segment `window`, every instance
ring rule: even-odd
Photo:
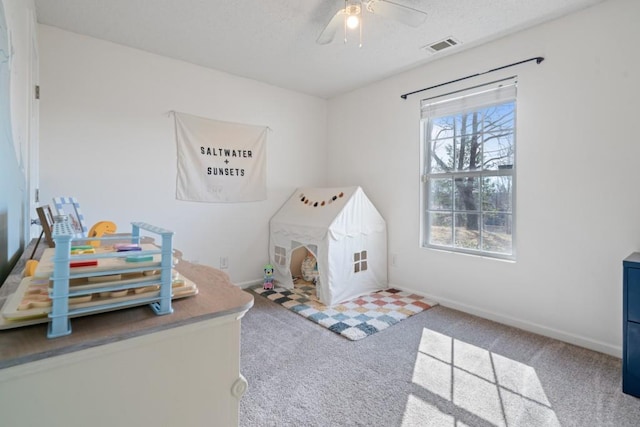
[[[515,149],[516,83],[514,79],[508,79],[471,90],[422,101],[423,160],[422,165],[422,247],[431,247],[495,257],[513,259],[515,255],[514,233]]]
[[[354,273],[356,273],[367,270],[367,250],[359,252],[354,253]]]
[[[275,250],[274,259],[275,263],[282,266],[286,265],[286,249],[282,247],[278,246],[275,246]]]

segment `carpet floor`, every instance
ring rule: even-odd
[[[407,427],[411,426],[468,427],[485,426],[534,427],[538,426],[589,427],[593,426],[636,427],[640,424],[640,399],[621,393],[621,359],[486,320],[441,306],[437,306],[406,319],[388,330],[358,341],[351,341],[303,319],[298,315],[267,299],[256,296],[254,306],[241,321],[241,371],[250,384],[240,403],[240,427],[330,426]]]

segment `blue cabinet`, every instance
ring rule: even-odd
[[[626,258],[623,262],[623,365],[622,380],[623,392],[640,398],[640,253],[633,253]]]

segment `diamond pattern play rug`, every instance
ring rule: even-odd
[[[433,307],[438,304],[417,295],[394,289],[390,289],[379,291],[366,295],[329,307],[325,306],[317,299],[314,285],[296,284],[293,290],[277,287],[272,290],[265,290],[260,286],[252,289],[253,291],[322,326],[351,340],[359,340],[389,327],[413,315]]]

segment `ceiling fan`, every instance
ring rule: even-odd
[[[360,27],[360,38],[361,40],[362,22],[362,16],[364,11],[400,22],[413,27],[421,25],[425,20],[427,15],[425,12],[387,0],[345,0],[345,7],[337,11],[317,39],[317,44],[327,44],[333,41],[338,29],[343,27],[345,32],[345,43],[346,39],[347,29],[355,29]]]

